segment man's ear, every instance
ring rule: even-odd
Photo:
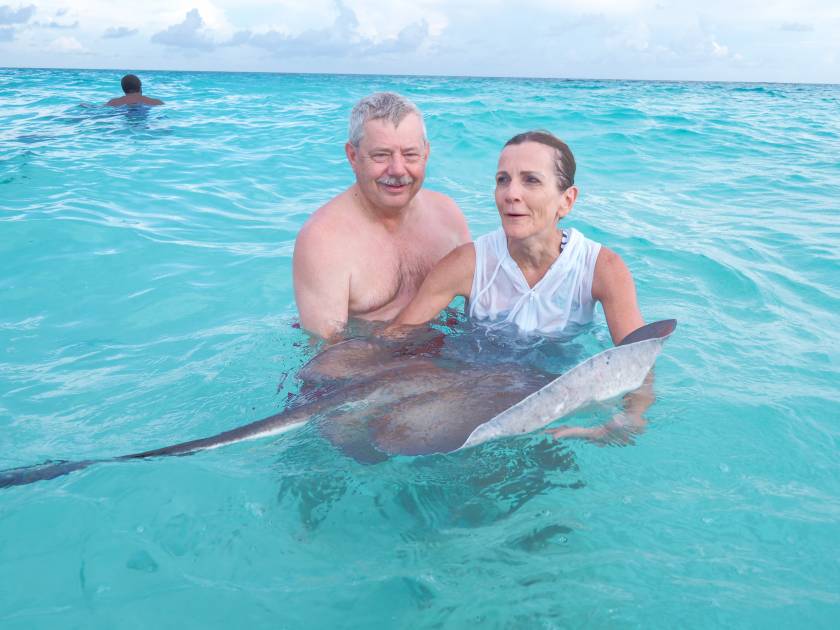
[[[350,142],[345,143],[345,152],[349,162],[354,171],[356,170],[356,166],[358,158],[358,152],[357,148]]]

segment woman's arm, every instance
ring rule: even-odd
[[[631,273],[619,255],[605,247],[602,247],[596,262],[592,288],[592,297],[601,302],[614,344],[618,344],[629,334],[645,324],[638,305],[634,282]]]
[[[548,430],[549,434],[558,439],[586,439],[601,444],[625,445],[634,443],[634,436],[643,432],[648,422],[642,414],[655,402],[654,383],[654,371],[651,369],[640,388],[625,395],[623,402],[624,410],[614,416],[609,422],[597,427],[585,427],[562,425],[556,428]]]
[[[635,286],[631,273],[619,255],[602,246],[596,262],[592,290],[592,297],[601,302],[614,344],[618,344],[628,335],[645,324],[637,300]],[[640,388],[625,395],[623,402],[624,410],[602,426],[594,427],[577,427],[563,426],[547,431],[556,438],[579,438],[607,444],[625,444],[633,442],[633,436],[643,431],[646,424],[643,414],[655,400],[653,385],[654,381],[652,369]]]
[[[441,260],[437,264],[428,274],[415,297],[386,330],[386,333],[399,326],[423,324],[435,317],[458,295],[470,296],[475,268],[475,249],[473,243],[466,243],[456,248]]]

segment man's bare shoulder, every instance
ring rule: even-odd
[[[449,214],[454,213],[461,214],[461,211],[453,199],[447,195],[436,191],[426,189],[422,189],[418,194],[421,198],[424,206],[435,211]]]
[[[298,234],[295,245],[296,252],[305,253],[316,253],[328,256],[337,254],[346,255],[353,249],[353,245],[358,239],[348,238],[348,235],[358,235],[360,231],[360,223],[362,219],[353,202],[351,188],[335,197],[319,208],[307,219]]]
[[[423,195],[421,202],[427,214],[439,225],[443,226],[446,230],[454,232],[457,236],[459,242],[470,241],[470,235],[465,216],[454,200],[450,197],[442,193],[424,189],[418,195]]]
[[[313,212],[301,228],[298,238],[329,238],[335,235],[341,230],[346,229],[347,225],[351,223],[356,212],[352,202],[352,197],[348,189],[335,197]]]

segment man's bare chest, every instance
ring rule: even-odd
[[[372,239],[359,251],[356,263],[351,271],[349,303],[351,314],[365,318],[386,320],[392,318],[411,301],[428,273],[440,259],[448,253],[455,244],[449,240],[429,234],[415,234],[409,237],[381,238]]]

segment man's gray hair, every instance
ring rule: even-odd
[[[423,139],[427,142],[426,130],[422,115],[416,105],[408,99],[396,93],[390,92],[378,92],[363,98],[355,105],[350,115],[349,136],[349,141],[354,147],[358,148],[364,134],[364,124],[370,120],[387,119],[396,127],[409,114],[417,115],[421,123],[423,134]]]

